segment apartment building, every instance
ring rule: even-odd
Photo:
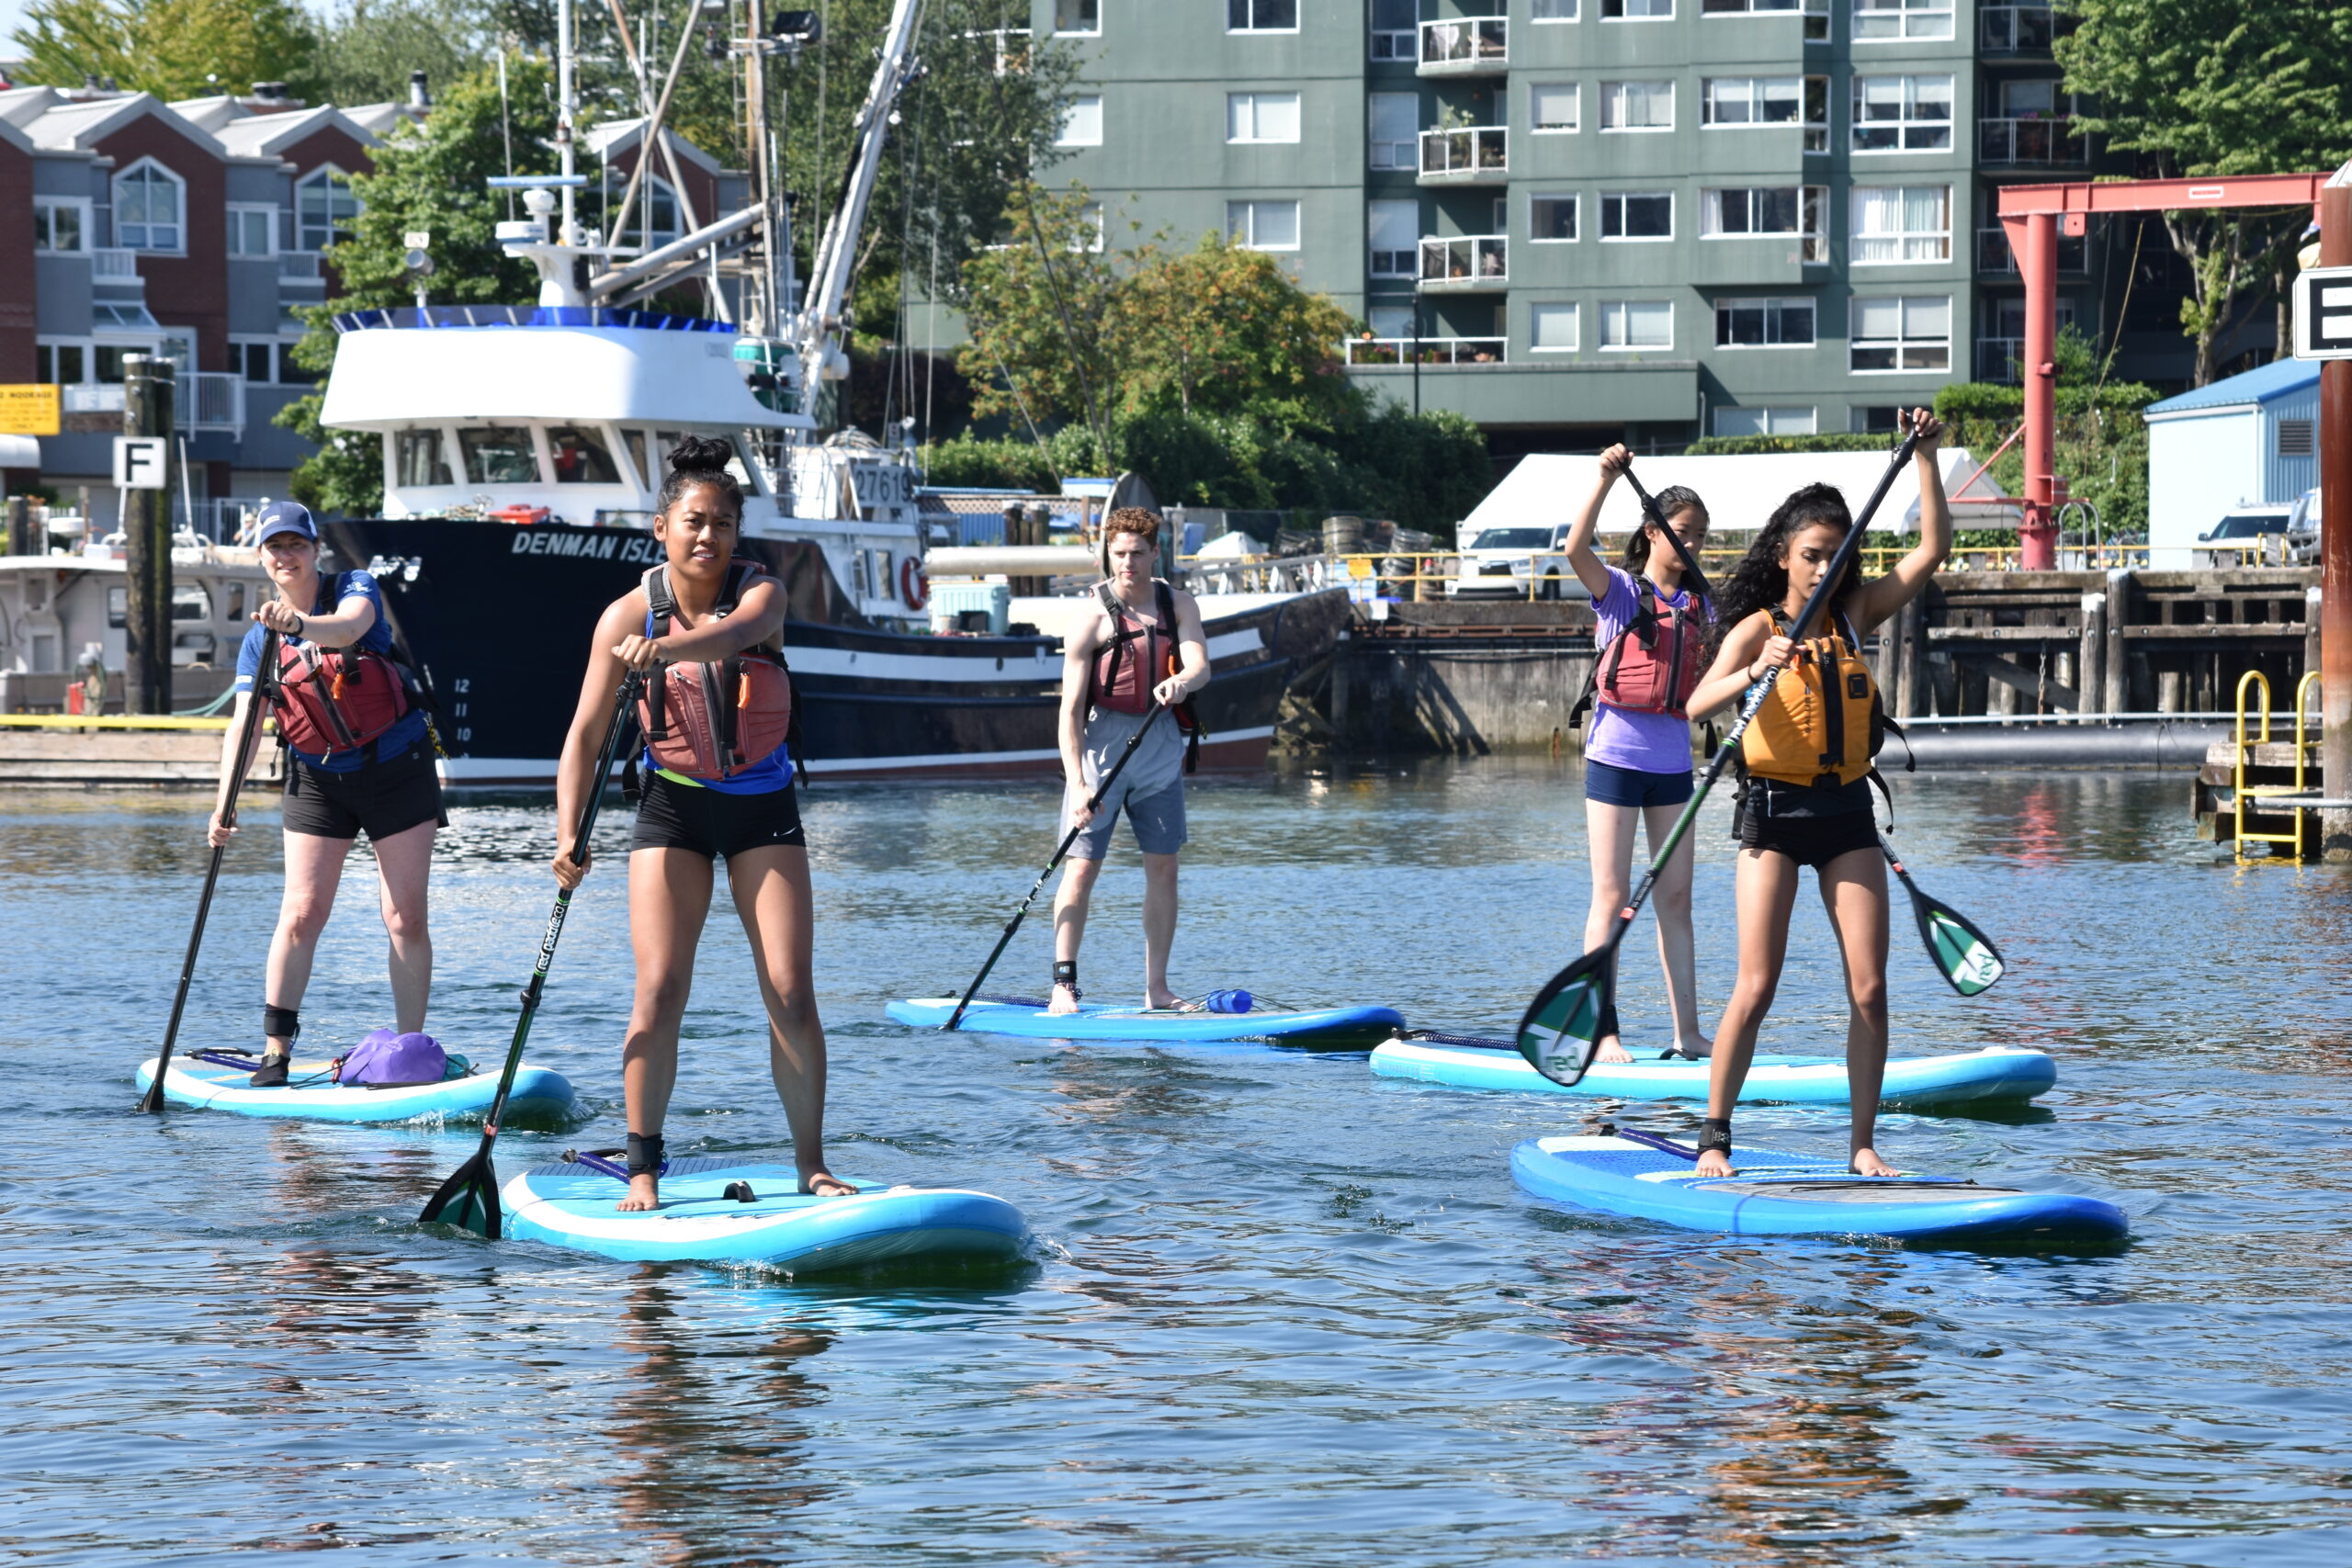
[[[430,113],[421,79],[408,102],[348,108],[300,104],[266,83],[250,94],[166,103],[146,94],[33,87],[0,92],[0,383],[54,383],[62,388],[62,433],[40,437],[38,468],[20,467],[27,443],[10,438],[4,479],[10,492],[42,484],[110,528],[118,513],[111,481],[112,438],[120,433],[125,355],[162,354],[178,367],[177,433],[184,438],[188,497],[198,523],[210,523],[215,506],[286,493],[288,473],[312,448],[272,418],[311,382],[288,352],[307,329],[299,310],[325,302],[332,286],[330,252],[359,209],[349,183],[401,118]],[[630,243],[649,226],[656,244],[743,201],[743,181],[683,140],[668,133],[684,189],[657,176],[645,181]],[[596,173],[616,198],[640,150],[642,126],[635,119],[594,127],[586,137]]]
[[[1084,65],[1049,180],[1087,186],[1102,203],[1110,232],[1218,231],[1286,258],[1304,285],[1333,296],[1363,322],[1345,349],[1350,372],[1400,401],[1468,413],[1503,452],[1626,440],[1676,446],[1703,434],[1873,432],[1952,378],[2011,377],[2022,299],[1992,210],[2000,182],[2065,177],[2086,167],[2057,89],[2049,6],[1906,0],[1035,0],[1033,25],[1080,51]],[[2090,310],[2082,243],[2074,243],[2065,313]]]

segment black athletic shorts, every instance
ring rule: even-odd
[[[1737,841],[1743,848],[1777,852],[1790,857],[1800,866],[1820,870],[1839,856],[1861,849],[1876,850],[1880,843],[1874,813],[1869,810],[1841,812],[1826,816],[1790,816],[1768,817],[1750,809],[1744,813]]]
[[[708,858],[730,857],[744,851],[773,845],[806,846],[806,838],[793,786],[752,795],[677,784],[657,773],[647,773],[630,842],[630,849],[675,848],[689,850]]]
[[[286,831],[352,841],[363,831],[376,843],[426,822],[448,825],[432,746],[421,739],[404,754],[367,763],[348,773],[320,771],[290,753],[284,790],[282,823]]]

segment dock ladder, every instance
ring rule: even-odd
[[[2270,684],[2262,671],[2250,670],[2243,675],[2236,690],[2233,780],[2233,850],[2237,864],[2283,857],[2268,853],[2249,855],[2248,845],[2291,845],[2291,858],[2300,863],[2315,844],[2306,815],[2321,804],[2309,792],[2308,782],[2321,678],[2317,671],[2306,673],[2298,684],[2290,761],[2272,755]],[[2267,802],[2270,807],[2258,815],[2274,816],[2282,808],[2292,823],[2292,832],[2257,831],[2248,829],[2249,803]],[[2259,732],[2250,744],[2248,736],[2249,694],[2258,698]],[[2255,774],[2265,775],[2270,782],[2250,782]],[[2286,773],[2291,773],[2291,782],[2275,782]]]

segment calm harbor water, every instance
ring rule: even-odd
[[[833,1283],[622,1264],[420,1230],[417,1204],[473,1145],[469,1131],[263,1124],[188,1111],[134,1116],[130,1070],[159,1039],[203,866],[197,803],[20,796],[0,807],[0,1562],[205,1564],[258,1551],[358,1547],[380,1562],[1015,1564],[1161,1563],[2340,1564],[2352,1560],[2352,1312],[2346,1307],[2352,878],[2336,868],[2233,870],[2192,839],[2177,779],[2018,775],[1898,782],[1897,841],[1919,879],[2003,942],[2012,976],[1974,1003],[1943,989],[1896,911],[1897,1051],[2033,1043],[2059,1055],[2057,1090],[2003,1121],[1894,1117],[1881,1145],[1908,1165],[2114,1196],[2133,1216],[2133,1244],[2107,1258],[2016,1258],[1717,1238],[1545,1208],[1512,1187],[1510,1145],[1575,1126],[1592,1104],[1375,1081],[1360,1056],[944,1038],[890,1024],[884,1001],[958,986],[1048,849],[1049,796],[1036,786],[822,786],[809,798],[836,1170],[869,1179],[976,1186],[1020,1203],[1036,1231],[1031,1261],[998,1277]],[[1498,1032],[1577,942],[1585,898],[1581,801],[1572,763],[1492,762],[1197,785],[1178,987],[1247,986],[1290,1003],[1388,1000],[1419,1025]],[[549,899],[547,806],[459,805],[435,872],[436,1034],[481,1060],[503,1049]],[[577,1132],[502,1137],[504,1163],[619,1134],[616,1052],[630,982],[615,815],[561,949],[533,1055],[577,1083],[594,1119]],[[671,1139],[684,1153],[782,1146],[741,935],[719,915],[705,945]],[[275,810],[255,809],[229,863],[184,1043],[250,1043],[278,874]],[[304,1016],[313,1045],[389,1021],[370,867],[356,858]],[[1805,903],[1768,1047],[1828,1049],[1844,1014],[1826,924]],[[1085,972],[1097,996],[1139,985],[1138,876],[1125,847],[1105,878]],[[1699,891],[1703,1005],[1719,1009],[1731,967],[1729,860],[1719,804],[1703,832]],[[1842,1151],[1839,1115],[1759,1108],[1739,1118],[1747,1140]],[[1659,1034],[1660,988],[1643,933],[1623,1004],[1637,1039]],[[1040,985],[1049,954],[1042,919],[1024,929],[1000,982]]]

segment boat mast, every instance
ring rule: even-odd
[[[574,177],[576,174],[574,131],[576,119],[574,16],[571,0],[557,0],[558,41],[557,125],[555,133],[560,161],[560,223],[556,243],[571,246],[577,240]]]
[[[762,0],[746,0],[748,46],[744,65],[744,88],[747,101],[746,150],[753,196],[760,210],[760,242],[763,262],[759,276],[749,279],[743,312],[745,329],[754,336],[774,333],[777,320],[775,284],[778,228],[769,160],[763,10]]]
[[[921,0],[897,0],[867,97],[854,126],[857,141],[840,203],[829,220],[813,258],[807,298],[795,333],[801,361],[803,389],[811,400],[823,380],[845,379],[850,367],[841,345],[841,313],[854,268],[857,241],[878,174],[897,96],[915,72],[910,53]]]

